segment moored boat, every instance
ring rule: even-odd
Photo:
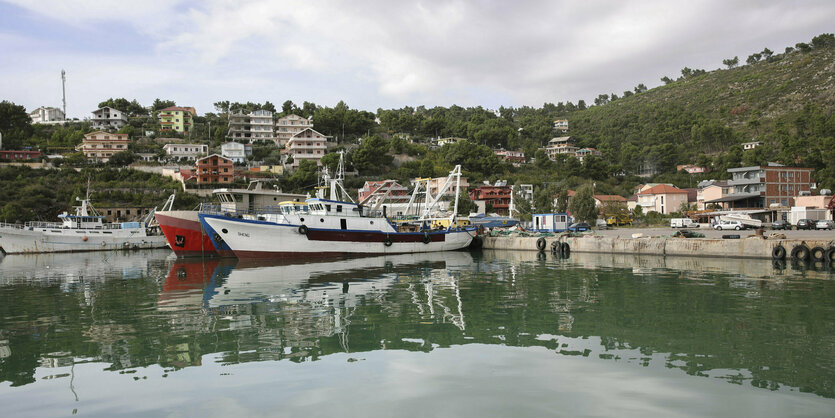
[[[199,214],[200,222],[215,246],[227,244],[238,258],[253,258],[326,257],[351,254],[392,254],[448,251],[466,248],[475,236],[475,228],[457,227],[455,220],[457,208],[446,219],[447,228],[433,228],[439,219],[432,217],[432,210],[455,180],[457,197],[460,186],[460,165],[451,173],[440,192],[425,207],[422,215],[413,219],[397,221],[380,214],[375,208],[369,208],[353,202],[342,189],[340,176],[330,181],[331,199],[321,196],[302,202],[283,202],[276,211],[239,214],[213,213],[203,212]],[[342,191],[343,197],[338,197],[338,191]]]
[[[58,216],[61,223],[33,221],[22,224],[0,224],[0,250],[6,254],[97,251],[127,249],[165,248],[166,244],[165,238],[156,227],[148,226],[149,217],[140,222],[104,223],[104,217],[98,214],[88,200],[80,200],[81,205],[75,208],[75,214],[64,213]]]
[[[178,257],[202,256],[207,257],[235,257],[231,249],[220,240],[213,240],[201,226],[198,216],[199,210],[183,210],[173,211],[165,207],[160,211],[155,212],[155,217],[161,228],[169,245]],[[212,192],[219,201],[219,205],[201,205],[201,210],[225,213],[236,213],[249,210],[258,211],[277,205],[280,201],[291,200],[302,200],[308,196],[297,194],[291,194],[263,188],[261,182],[254,181],[250,183],[247,189],[217,189]]]

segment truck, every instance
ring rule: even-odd
[[[699,224],[693,220],[689,218],[672,218],[670,221],[670,228],[698,228]]]
[[[626,214],[616,214],[614,215],[610,215],[606,217],[606,222],[608,226],[632,225],[634,219],[630,215]]]

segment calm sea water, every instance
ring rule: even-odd
[[[26,256],[5,256],[0,265],[0,416],[301,416],[308,417],[477,416],[832,416],[835,412],[835,274],[822,266],[773,265],[769,261],[572,254],[567,260],[531,252],[452,253],[335,260],[302,264],[262,264],[220,260],[176,260],[166,251]]]

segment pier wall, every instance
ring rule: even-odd
[[[771,259],[774,247],[781,244],[786,249],[787,257],[795,246],[805,244],[809,249],[819,246],[829,248],[833,243],[829,240],[769,239],[755,236],[741,239],[714,239],[657,237],[625,238],[589,235],[580,237],[544,237],[546,241],[545,252],[550,251],[551,245],[554,241],[568,242],[571,252],[677,256],[718,257],[755,258]],[[494,237],[484,236],[483,248],[499,250],[522,250],[537,251],[537,240],[541,237],[530,237],[510,236]]]

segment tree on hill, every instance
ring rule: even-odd
[[[820,35],[816,36],[812,39],[811,44],[814,48],[818,48],[835,47],[835,34],[829,33],[825,33]]]
[[[736,56],[732,59],[727,59],[723,60],[723,64],[727,66],[728,69],[732,69],[737,67],[739,63],[739,58],[740,57]]]
[[[641,83],[634,88],[634,93],[639,94],[637,93],[641,93],[647,91],[647,87],[645,84]]]
[[[125,98],[109,98],[109,99],[98,104],[98,108],[107,107],[119,110],[131,116],[141,116],[148,115],[148,111],[136,100],[129,101]]]
[[[158,98],[156,99],[155,99],[152,105],[152,110],[155,112],[168,107],[175,106],[176,104],[174,101],[170,100],[162,100]]]
[[[747,64],[754,64],[760,61],[762,57],[762,53],[756,53],[749,55],[749,56],[746,61]]]
[[[667,76],[665,76],[660,79],[666,85],[668,85],[674,82],[674,80]]]
[[[33,130],[29,116],[24,107],[5,100],[0,103],[0,132],[3,136],[3,141],[2,146],[6,149],[13,149],[21,147],[25,140],[29,139],[32,134]]]
[[[393,161],[393,157],[387,153],[391,145],[385,140],[376,135],[363,138],[361,145],[350,152],[350,160],[354,168],[362,175],[378,175],[383,173]]]

